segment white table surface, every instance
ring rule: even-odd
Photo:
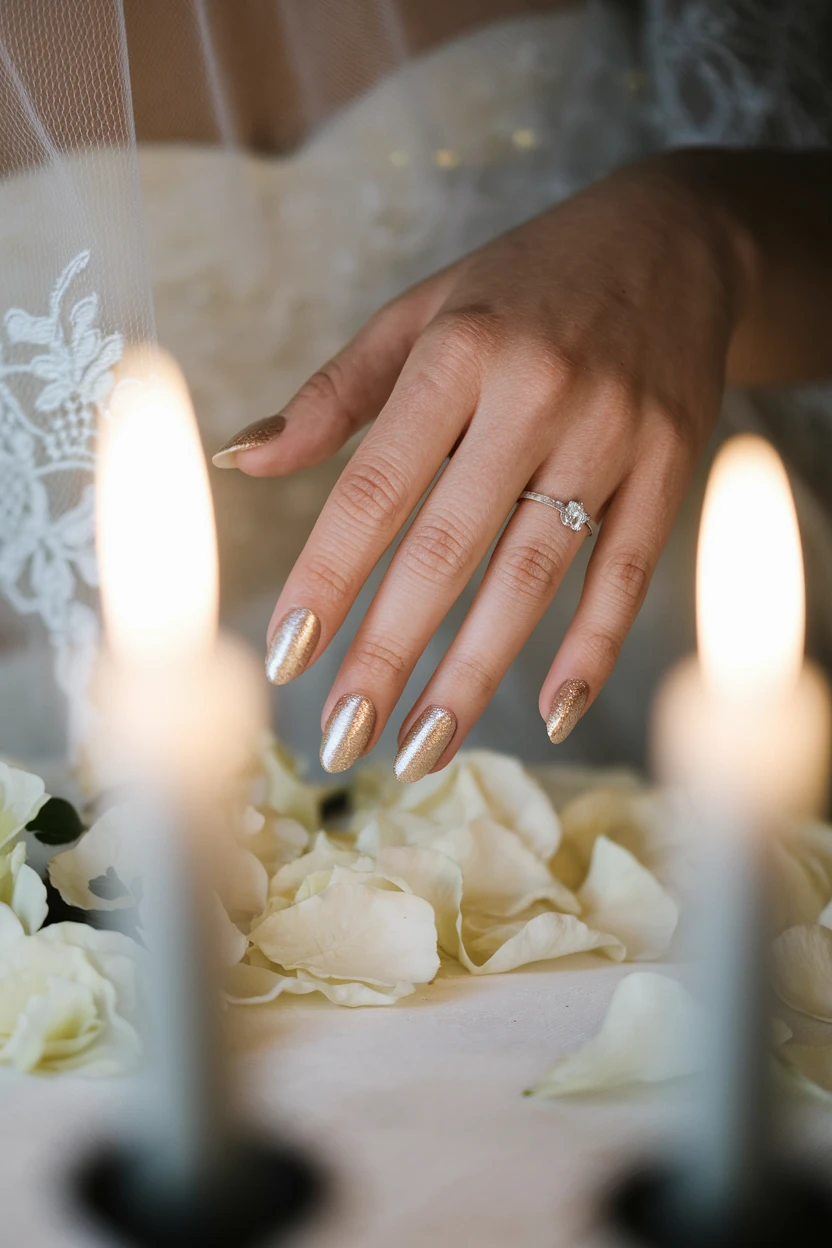
[[[681,1093],[670,1087],[542,1104],[520,1095],[557,1056],[585,1039],[598,1027],[617,978],[629,971],[590,957],[497,977],[443,979],[390,1008],[347,1010],[303,997],[242,1011],[236,1064],[241,1095],[253,1120],[312,1147],[335,1176],[337,1194],[328,1212],[290,1241],[300,1248],[394,1248],[528,1245],[611,1248],[620,1241],[598,1219],[599,1194],[642,1156],[667,1148]],[[0,1165],[0,1241],[16,1248],[64,1248],[91,1243],[89,1233],[73,1221],[62,1193],[65,1169],[124,1117],[116,1111],[124,1095],[117,1082],[16,1078],[0,1083],[2,1134]],[[791,1134],[832,1172],[832,1109],[804,1105],[792,1112]]]

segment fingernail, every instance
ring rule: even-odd
[[[289,612],[280,622],[269,644],[266,660],[266,673],[270,682],[275,685],[286,684],[301,674],[305,669],[316,648],[320,635],[320,620],[310,609],[298,608]]]
[[[368,697],[356,693],[342,696],[334,707],[325,727],[320,754],[320,762],[328,773],[339,773],[349,768],[365,751],[373,732],[376,719],[376,709]]]
[[[458,721],[452,712],[440,706],[429,706],[417,719],[409,730],[395,759],[394,774],[401,783],[411,783],[427,775],[441,757],[456,731]]]
[[[211,458],[213,463],[217,468],[229,469],[236,467],[236,456],[238,452],[254,449],[266,444],[281,434],[287,425],[284,415],[278,414],[266,419],[252,423],[236,434]]]
[[[589,685],[582,679],[567,679],[559,688],[552,703],[547,721],[547,730],[550,741],[555,744],[563,742],[570,734],[580,718],[586,704],[589,692]]]

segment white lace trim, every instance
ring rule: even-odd
[[[53,287],[46,315],[35,315],[15,306],[5,313],[0,341],[0,590],[19,613],[40,616],[55,650],[55,675],[76,713],[83,699],[99,636],[98,618],[92,604],[97,578],[94,544],[94,472],[97,407],[113,384],[113,368],[122,356],[123,338],[117,333],[105,335],[96,327],[100,300],[94,291],[69,304],[69,290],[90,263],[90,252],[84,249],[65,266]]]

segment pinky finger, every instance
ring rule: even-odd
[[[565,740],[598,694],[614,668],[625,638],[643,603],[654,570],[677,509],[668,505],[668,497],[675,497],[675,492],[658,495],[654,486],[648,495],[635,477],[630,477],[620,488],[608,509],[598,542],[590,560],[579,605],[541,690],[539,708],[553,745]]]

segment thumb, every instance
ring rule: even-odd
[[[382,308],[341,351],[311,377],[280,413],[249,425],[238,433],[212,457],[216,468],[237,468],[254,477],[280,476],[320,463],[334,454],[358,429],[378,415],[391,393],[416,339],[442,303],[445,283],[435,278],[419,286]]]

